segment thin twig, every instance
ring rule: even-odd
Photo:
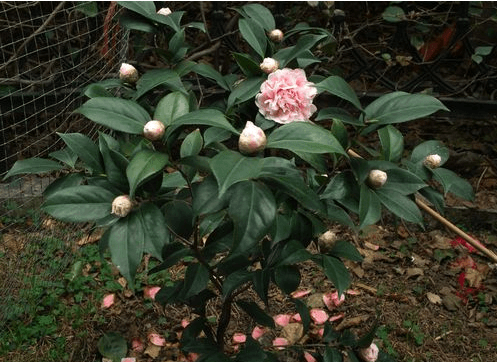
[[[220,47],[221,43],[222,42],[218,41],[212,46],[211,47],[193,54],[185,60],[189,61],[192,61],[197,59],[214,52]]]

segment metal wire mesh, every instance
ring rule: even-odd
[[[119,65],[124,60],[128,50],[128,32],[120,27],[118,21],[118,9],[113,2],[0,2],[0,180],[17,160],[33,157],[46,157],[49,153],[65,147],[55,132],[80,132],[92,137],[97,133],[97,127],[73,112],[84,100],[83,92],[85,87],[91,83],[116,76]],[[15,311],[12,299],[20,285],[18,274],[23,269],[23,275],[35,270],[36,256],[25,255],[26,243],[38,242],[41,238],[54,236],[53,228],[44,227],[36,212],[41,201],[41,191],[52,181],[50,177],[26,176],[7,180],[0,184],[0,258],[2,262],[0,276],[0,323]],[[60,271],[72,260],[68,252],[60,264]],[[52,273],[53,281],[58,273]]]

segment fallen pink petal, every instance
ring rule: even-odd
[[[308,352],[304,352],[304,358],[306,362],[317,362],[316,358],[315,358]]]
[[[251,335],[254,340],[257,340],[265,334],[266,330],[264,328],[257,326],[253,329],[253,330]]]
[[[187,320],[186,319],[182,319],[181,324],[182,327],[185,328],[189,325],[190,322]]]
[[[164,338],[160,335],[156,333],[151,333],[148,335],[148,339],[153,345],[160,346],[165,346],[166,342],[165,338]]]
[[[149,299],[155,300],[155,297],[161,288],[157,286],[153,286],[151,287],[145,287],[144,290],[144,298]]]
[[[108,294],[103,298],[102,303],[102,308],[106,308],[106,309],[111,307],[115,302],[115,294]]]
[[[282,337],[278,337],[274,339],[272,343],[274,347],[281,347],[288,346],[289,344],[288,340],[285,338]]]
[[[293,315],[291,321],[296,322],[302,322],[302,319],[299,313],[297,313]]]
[[[323,324],[327,321],[329,317],[327,313],[322,309],[316,308],[314,308],[310,310],[310,315],[315,324],[319,324],[317,325]]]
[[[276,324],[283,327],[289,324],[292,317],[291,315],[287,314],[280,314],[273,317],[273,318]]]
[[[121,362],[136,362],[136,358],[134,357],[128,357],[124,358],[121,358]]]
[[[136,337],[134,338],[133,338],[131,343],[132,349],[133,351],[138,352],[143,352],[145,347],[143,342],[141,338]]]
[[[334,315],[336,316],[331,316],[329,319],[330,322],[333,322],[344,318],[345,314],[341,313],[343,314]]]
[[[354,290],[350,289],[346,291],[346,294],[353,295],[360,295],[361,293],[360,291],[356,290]]]
[[[242,333],[235,333],[233,336],[233,343],[238,343],[236,344],[245,343],[246,341],[246,335]]]
[[[297,298],[302,298],[310,294],[313,291],[310,289],[306,289],[308,290],[298,290],[291,293],[291,297],[294,298],[299,299]]]
[[[197,353],[193,353],[193,352],[188,354],[187,358],[189,362],[194,362],[199,358],[199,354]]]

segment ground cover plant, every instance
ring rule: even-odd
[[[474,196],[470,185],[442,165],[448,160],[449,151],[439,140],[426,141],[409,150],[404,149],[404,136],[395,126],[446,109],[440,101],[430,95],[392,92],[364,107],[352,89],[341,77],[328,74],[306,75],[306,68],[321,60],[312,52],[331,38],[329,31],[300,24],[285,34],[277,30],[271,13],[259,3],[240,7],[238,28],[249,49],[246,53],[233,53],[236,64],[226,75],[206,64],[183,59],[189,46],[185,39],[185,31],[206,31],[201,23],[181,24],[182,13],[156,9],[153,3],[121,3],[130,11],[124,23],[131,29],[161,33],[168,50],[157,50],[169,67],[139,73],[132,65],[122,64],[119,78],[95,84],[84,90],[89,99],[76,112],[104,127],[96,141],[81,134],[60,134],[67,147],[50,155],[50,159],[30,159],[16,162],[5,178],[28,173],[59,172],[62,176],[45,190],[42,210],[58,220],[69,222],[92,222],[104,231],[99,243],[101,251],[109,250],[111,258],[131,289],[137,289],[136,274],[145,253],[160,261],[149,273],[161,272],[186,262],[185,275],[162,286],[154,298],[162,304],[186,304],[196,316],[182,332],[181,350],[196,361],[245,361],[278,360],[275,348],[295,348],[299,356],[308,360],[341,361],[344,355],[350,360],[381,361],[393,358],[372,343],[378,328],[373,324],[359,336],[347,329],[337,330],[324,310],[307,306],[295,292],[299,289],[302,265],[315,264],[335,287],[329,302],[339,306],[341,297],[349,291],[350,279],[345,260],[361,261],[362,257],[349,240],[334,240],[328,230],[332,224],[341,224],[357,232],[377,223],[385,211],[407,222],[423,224],[423,218],[414,198],[421,194],[439,210],[444,210],[444,194],[451,193],[469,200]],[[255,326],[270,328],[282,322],[265,312],[271,301],[270,287],[275,286],[293,301],[304,336],[313,325],[322,325],[322,344],[310,353],[297,340],[275,338],[268,347],[257,334],[242,337],[245,347],[228,353],[226,331],[235,308],[251,317]],[[103,356],[116,360],[126,355],[127,346],[119,335],[108,333],[98,346]],[[318,109],[314,101],[328,94],[345,101],[355,108],[354,113],[332,106]],[[202,86],[206,81],[214,84],[222,95],[216,102],[204,104]],[[414,319],[406,319],[404,326],[418,345],[425,339]],[[211,302],[219,306],[218,318],[212,322],[205,310]],[[380,148],[372,149],[364,140],[378,136]],[[320,239],[319,248],[310,253],[308,246]]]

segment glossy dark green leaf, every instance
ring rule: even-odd
[[[165,204],[162,208],[162,211],[165,217],[166,223],[168,227],[174,234],[179,236],[184,239],[188,240],[191,235],[193,231],[193,212],[190,206],[184,201],[179,200],[175,200]]]
[[[85,164],[85,166],[92,170],[94,175],[103,173],[104,171],[102,160],[98,147],[90,138],[82,134],[78,133],[66,133],[68,134],[57,133],[63,140],[71,151],[79,157]]]
[[[317,171],[321,173],[326,173],[328,169],[325,156],[324,155],[315,153],[299,152],[293,152],[300,158],[305,161]]]
[[[75,168],[75,166],[78,156],[68,148],[65,148],[60,150],[49,153],[49,157],[53,158],[62,162],[72,168]]]
[[[262,159],[258,158],[244,156],[237,152],[228,150],[219,153],[210,160],[210,165],[212,172],[216,178],[219,188],[219,196],[222,197],[229,187],[239,182],[249,180],[257,177],[262,169]]]
[[[360,194],[359,213],[360,223],[359,228],[370,225],[374,224],[380,219],[381,215],[381,205],[380,201],[378,197],[373,190],[370,189],[367,185],[363,184],[360,189]]]
[[[419,193],[424,197],[431,203],[433,204],[439,213],[443,215],[444,214],[445,204],[445,200],[444,195],[430,187],[426,187],[419,190]]]
[[[350,216],[343,208],[337,205],[332,201],[328,201],[327,204],[327,216],[330,221],[334,221],[347,226],[354,230],[355,230],[355,225]]]
[[[119,24],[124,28],[128,30],[132,30],[139,31],[147,33],[155,33],[159,32],[159,29],[147,19],[137,17],[136,15],[132,14],[125,13],[119,17]]]
[[[149,254],[162,261],[162,251],[165,245],[169,243],[171,238],[169,231],[166,226],[164,216],[156,205],[150,202],[148,202],[141,205],[137,212],[138,216],[141,217],[141,222],[143,226],[144,236],[144,252]]]
[[[209,270],[203,265],[199,263],[191,263],[187,268],[185,273],[184,286],[181,292],[182,299],[187,299],[199,293],[206,288],[209,281]]]
[[[407,221],[415,223],[422,224],[423,222],[423,218],[421,213],[419,209],[416,205],[414,201],[407,197],[402,194],[392,190],[378,189],[374,191],[381,203],[390,211],[394,214]]]
[[[116,195],[101,187],[86,185],[65,188],[47,197],[41,209],[55,218],[63,221],[74,222],[83,222],[101,219],[105,217],[111,213],[111,204]]]
[[[214,177],[211,176],[206,178],[201,182],[192,184],[193,201],[192,206],[193,211],[196,216],[216,212],[220,210],[228,205],[229,197],[229,192],[225,194],[222,198],[219,198],[218,190],[218,186],[216,181]]]
[[[113,97],[113,96],[104,86],[97,84],[91,84],[85,89],[84,93],[87,97],[91,98],[102,97]]]
[[[306,334],[309,328],[311,320],[308,306],[302,300],[296,299],[292,299],[292,301],[295,305],[297,311],[300,315],[304,329],[304,334]]]
[[[403,136],[401,132],[391,125],[386,125],[388,126],[383,127],[378,130],[379,139],[382,146],[382,153],[383,159],[388,161],[395,162],[399,162],[401,158],[403,153],[404,145]]]
[[[349,287],[350,283],[350,276],[348,271],[343,262],[336,258],[328,255],[323,255],[323,263],[322,267],[324,272],[327,277],[334,285],[337,290],[339,295],[345,292],[345,290]]]
[[[245,283],[252,279],[252,273],[245,269],[240,269],[228,275],[223,284],[223,299],[230,295],[233,291]]]
[[[207,129],[206,129],[204,133],[204,146],[208,146],[214,143],[221,142],[228,140],[231,136],[232,135],[229,131],[215,127],[211,127]]]
[[[265,361],[266,354],[259,343],[257,342],[248,335],[246,340],[244,348],[236,355],[235,362],[258,362]]]
[[[126,356],[127,350],[127,343],[125,338],[120,334],[116,332],[108,332],[101,337],[98,342],[98,350],[102,356],[113,361],[119,361]]]
[[[127,279],[129,285],[133,290],[135,275],[143,254],[145,241],[142,220],[137,212],[132,212],[127,217],[119,219],[110,229],[108,238],[112,262],[116,265],[122,275]]]
[[[340,143],[343,148],[347,149],[349,145],[349,140],[348,133],[347,129],[342,121],[338,119],[334,119],[330,131]]]
[[[174,119],[170,126],[166,130],[166,138],[168,138],[171,134],[182,126],[191,125],[199,126],[200,125],[211,126],[216,127],[227,130],[239,136],[239,133],[227,120],[224,114],[218,110],[212,109],[200,109],[202,110],[193,111]]]
[[[433,154],[437,154],[441,157],[441,161],[440,166],[444,164],[448,160],[449,156],[449,150],[441,141],[433,140],[429,140],[431,141],[426,141],[416,146],[413,150],[411,154],[411,158],[410,159],[412,163],[417,164],[422,164],[426,157]]]
[[[233,221],[235,226],[234,235],[234,241],[232,251],[243,252],[250,249],[264,237],[272,226],[276,216],[276,203],[273,195],[269,189],[263,184],[252,181],[245,181],[238,184],[233,191],[230,201],[228,212]]]
[[[342,362],[343,358],[342,354],[338,349],[327,346],[326,345],[323,355],[323,362]]]
[[[122,168],[114,162],[112,154],[116,152],[110,148],[107,142],[105,137],[101,134],[99,138],[99,149],[102,157],[105,170],[105,174],[110,182],[120,189],[127,192],[129,185],[126,176],[126,168]]]
[[[172,266],[176,264],[184,258],[188,256],[192,256],[193,252],[188,248],[179,242],[173,242],[165,245],[161,253],[163,262],[149,271],[150,274],[156,273],[160,271],[165,270]]]
[[[236,85],[233,90],[230,94],[228,98],[227,108],[229,109],[235,105],[239,104],[254,98],[257,93],[259,93],[261,86],[265,79],[262,77],[252,77],[254,78],[249,78]]]
[[[274,269],[274,280],[276,284],[284,293],[289,294],[296,290],[300,283],[301,277],[300,272],[298,267],[289,265],[279,266]]]
[[[168,94],[161,99],[157,104],[154,114],[153,118],[162,122],[167,126],[171,124],[174,120],[184,115],[189,113],[189,102],[187,97],[182,92],[176,91]]]
[[[63,168],[61,164],[55,161],[39,158],[31,158],[29,159],[16,161],[8,173],[4,176],[3,181],[10,177],[22,174],[39,174],[59,170]]]
[[[168,163],[168,158],[166,154],[146,149],[140,151],[133,156],[126,170],[126,173],[130,187],[130,196],[133,197],[138,186],[153,177],[159,173],[163,172],[164,168]]]
[[[277,266],[284,266],[293,265],[310,259],[311,255],[307,250],[302,243],[296,240],[291,240],[286,242],[277,261]]]
[[[330,255],[337,257],[343,257],[350,260],[360,262],[364,259],[358,251],[351,243],[344,240],[338,240],[330,251]]]
[[[328,34],[306,34],[301,36],[300,36],[296,44],[292,46],[281,49],[273,55],[273,58],[277,60],[280,64],[280,68],[284,68],[293,60],[305,54],[319,42],[326,38],[328,38]]]
[[[405,14],[402,8],[397,6],[388,6],[384,11],[382,14],[382,18],[386,21],[392,23],[396,23],[400,22],[405,19]]]
[[[406,195],[412,194],[424,187],[426,187],[426,183],[420,178],[416,175],[406,170],[398,168],[394,169],[387,170],[387,181],[381,189],[387,191],[385,190],[390,190]]]
[[[258,63],[249,55],[242,53],[231,52],[241,70],[247,77],[249,77],[261,74],[261,71],[259,63]]]
[[[180,148],[180,157],[184,157],[196,155],[202,150],[203,145],[203,141],[202,136],[199,129],[197,129],[187,135],[183,141]]]
[[[355,92],[352,88],[343,78],[336,76],[331,76],[316,84],[316,88],[320,91],[325,91],[329,93],[345,100],[349,102],[357,108],[357,109],[362,110],[362,107],[358,98]]]
[[[151,120],[149,114],[139,105],[136,102],[119,98],[99,97],[90,99],[77,109],[78,113],[82,114],[94,122],[115,130],[132,134],[142,134],[144,126],[147,122]]]
[[[236,303],[258,324],[272,328],[276,327],[275,326],[273,318],[264,312],[255,302],[249,301],[237,301]]]
[[[267,38],[264,30],[261,25],[257,22],[253,20],[244,18],[239,18],[238,25],[239,29],[242,36],[257,54],[262,58],[264,58],[267,45]]]
[[[269,301],[268,297],[270,281],[270,270],[266,268],[262,269],[255,270],[252,274],[252,280],[253,288],[256,293],[266,306],[268,305]]]
[[[320,197],[323,199],[339,200],[344,198],[352,192],[354,191],[352,185],[353,183],[357,183],[354,178],[353,174],[350,172],[341,172],[334,176],[330,181]]]
[[[201,219],[199,226],[199,235],[202,237],[208,235],[213,232],[216,228],[220,226],[226,217],[228,211],[224,210],[223,210],[207,215]]]
[[[330,132],[319,126],[305,122],[293,122],[279,127],[268,136],[266,148],[275,148],[286,149],[295,152],[320,153],[337,153],[346,155],[345,151],[338,141]]]
[[[81,185],[85,178],[82,174],[76,173],[72,173],[74,174],[69,174],[65,175],[51,183],[43,192],[43,196],[46,198],[50,197],[53,194],[57,192],[66,188]]]
[[[266,31],[270,31],[276,28],[276,24],[275,26],[275,21],[272,14],[264,5],[258,4],[252,3],[254,4],[247,4],[242,7],[243,12],[249,17],[259,23]]]
[[[202,76],[213,80],[222,88],[229,91],[229,87],[221,73],[220,73],[216,70],[210,65],[203,63],[197,63],[192,70],[198,74]]]
[[[135,101],[151,90],[159,86],[164,86],[169,89],[173,91],[178,91],[182,92],[186,94],[186,92],[180,78],[176,72],[170,69],[156,69],[148,71],[142,75],[136,84],[137,91],[133,98]]]
[[[470,201],[474,199],[474,193],[471,184],[467,181],[459,177],[457,174],[450,170],[443,168],[437,168],[432,170],[434,177],[442,186],[446,195],[449,192],[457,196]]]

